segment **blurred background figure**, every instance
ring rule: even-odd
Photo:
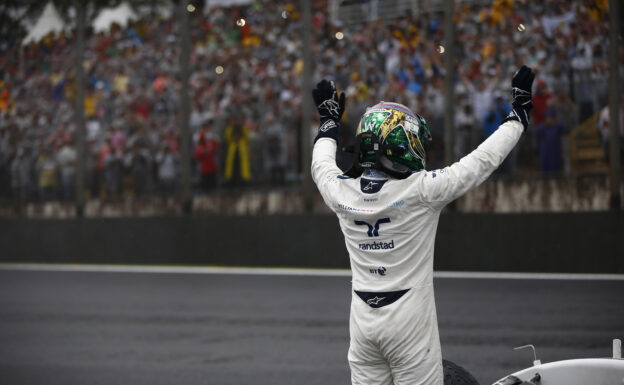
[[[219,147],[219,143],[216,136],[212,133],[212,128],[209,121],[205,121],[202,126],[202,129],[199,133],[198,140],[195,146],[194,153],[194,160],[199,164],[200,182],[201,191],[205,193],[211,192],[216,188],[217,184],[218,167],[217,166],[217,152]]]
[[[131,153],[127,154],[124,160],[125,167],[129,172],[131,177],[133,194],[135,198],[142,198],[146,193],[148,188],[150,171],[150,166],[151,160],[148,152],[143,150],[138,142],[135,142],[132,147]]]
[[[541,79],[538,79],[534,94],[533,95],[533,103],[534,107],[532,113],[533,122],[533,126],[537,127],[537,126],[541,125],[545,118],[546,111],[548,107],[549,99],[552,97],[548,89],[546,82]]]
[[[75,146],[72,139],[67,139],[57,154],[57,160],[60,170],[61,188],[63,201],[68,202],[73,201],[75,193],[76,156],[77,157]]]
[[[173,152],[171,148],[168,144],[161,144],[161,150],[156,154],[157,174],[159,191],[161,198],[166,199],[174,197],[177,189],[180,163],[179,154]]]
[[[553,93],[551,98],[549,99],[548,108],[553,111],[555,120],[563,126],[566,132],[571,132],[578,124],[578,109],[572,100],[563,89],[559,88],[556,92]],[[563,135],[561,138],[563,166],[563,171],[566,176],[570,176],[571,172],[570,157],[570,142],[569,135]]]
[[[266,118],[264,131],[266,136],[266,167],[269,178],[270,185],[279,186],[283,185],[285,181],[286,162],[285,139],[285,133],[283,124],[276,120],[275,116],[273,114],[269,114]]]
[[[501,92],[496,90],[492,95],[492,102],[487,112],[483,121],[483,138],[486,138],[493,134],[498,127],[500,123],[507,115],[511,110],[511,106],[505,101]],[[518,148],[515,146],[494,174],[496,176],[510,177],[514,174],[516,167],[516,163]]]
[[[57,170],[58,165],[51,148],[47,148],[43,147],[39,153],[36,165],[39,185],[39,198],[41,202],[47,202],[57,198],[58,179],[57,176],[58,168]]]
[[[501,122],[507,115],[511,111],[511,107],[503,98],[502,93],[497,91],[493,95],[493,99],[485,115],[483,122],[483,138],[487,138],[497,129]]]
[[[601,140],[607,161],[609,161],[610,147],[610,132],[611,128],[610,117],[610,110],[608,105],[601,110],[599,118],[599,125]],[[620,120],[619,125],[620,145],[620,149],[623,155],[624,153],[624,93],[620,95],[620,100],[621,102],[619,116]],[[620,157],[621,160],[624,164],[624,157]]]
[[[542,175],[547,176],[560,176],[563,170],[562,143],[562,137],[568,133],[567,129],[556,120],[556,114],[552,109],[548,109],[545,114],[544,120],[536,129],[536,136],[540,153],[540,162]]]
[[[224,140],[226,147],[226,153],[224,175],[225,180],[228,185],[235,188],[241,187],[247,183],[251,178],[251,173],[249,159],[249,131],[242,117],[233,117],[225,130],[224,136]]]
[[[106,194],[108,200],[117,201],[121,198],[121,188],[123,167],[122,162],[123,154],[121,144],[121,137],[119,135],[115,141],[112,137],[107,138],[106,144],[102,147],[101,152],[103,159],[103,177]]]
[[[462,95],[457,99],[459,100],[458,107],[455,111],[455,121],[454,123],[456,132],[455,145],[455,158],[458,159],[465,155],[475,148],[481,136],[479,131],[479,127],[477,119],[474,113],[474,109],[470,100],[468,100]]]
[[[10,180],[14,206],[17,212],[21,212],[22,207],[28,200],[33,188],[31,184],[32,178],[31,172],[33,163],[29,156],[23,148],[18,148],[18,149],[14,158],[10,165],[10,170],[11,180]]]

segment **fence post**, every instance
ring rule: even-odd
[[[310,169],[311,163],[311,153],[310,126],[312,118],[312,85],[311,34],[312,28],[310,2],[306,0],[301,0],[302,14],[301,35],[303,46],[303,67],[301,88],[302,96],[301,137],[302,142],[300,147],[303,151],[302,162],[303,170],[301,170],[303,179],[304,208],[306,212],[311,212],[313,208],[313,189]]]
[[[444,134],[445,154],[444,159],[446,165],[450,165],[454,160],[454,102],[454,68],[455,52],[454,25],[453,20],[454,0],[445,0],[445,6],[444,45],[445,83],[445,96],[444,119]]]
[[[180,1],[178,8],[178,32],[181,45],[181,49],[179,75],[179,80],[181,85],[180,96],[180,117],[179,126],[180,130],[181,174],[181,194],[180,198],[184,214],[190,214],[192,209],[191,192],[191,164],[190,153],[191,149],[189,121],[190,117],[189,80],[190,70],[189,66],[190,54],[190,33],[189,18],[186,1]]]
[[[621,181],[620,132],[620,119],[619,115],[620,109],[620,101],[619,66],[618,53],[620,41],[619,36],[619,1],[609,1],[609,97],[610,127],[610,138],[609,142],[610,162],[609,180],[611,193],[610,206],[612,210],[621,210],[621,200],[620,187]]]
[[[76,46],[76,95],[74,117],[76,128],[76,139],[75,144],[77,153],[76,162],[75,185],[75,209],[77,217],[84,217],[85,198],[84,194],[85,186],[85,165],[86,161],[85,140],[84,98],[85,79],[83,66],[84,56],[84,42],[86,11],[86,5],[81,1],[75,1],[76,11],[77,9],[76,20],[77,39]]]

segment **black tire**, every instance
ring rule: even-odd
[[[443,360],[443,367],[444,385],[479,385],[478,381],[466,370],[460,366],[448,360]]]

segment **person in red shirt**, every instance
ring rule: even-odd
[[[541,78],[537,82],[536,92],[533,95],[533,118],[534,126],[536,127],[543,123],[545,118],[549,100],[551,95],[545,82]]]
[[[199,169],[201,177],[201,189],[205,192],[212,190],[216,186],[217,176],[217,167],[216,156],[218,148],[218,142],[212,133],[210,125],[204,125],[203,129],[200,133],[199,138],[194,150],[194,159],[199,165]]]

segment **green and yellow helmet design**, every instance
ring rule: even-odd
[[[402,174],[406,172],[405,167],[412,171],[425,170],[426,162],[425,144],[431,140],[431,135],[425,120],[405,106],[397,103],[382,102],[366,110],[359,123],[356,134],[362,141],[362,147],[369,148],[375,147],[373,151],[362,151],[360,157],[360,163],[363,168],[378,166],[380,157],[391,160],[382,162],[382,168],[391,168],[400,169]],[[376,147],[373,142],[379,143]],[[396,170],[385,170],[391,172]]]

